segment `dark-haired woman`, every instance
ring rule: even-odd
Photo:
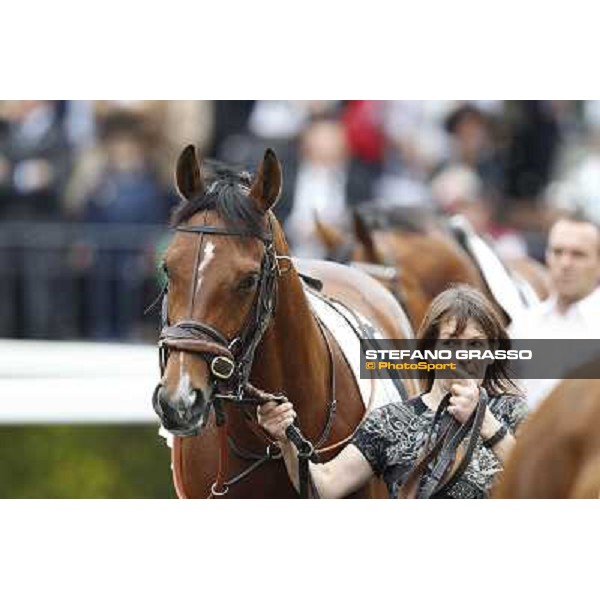
[[[325,464],[310,464],[310,473],[320,497],[335,498],[347,496],[362,486],[374,475],[383,477],[391,497],[406,496],[409,483],[420,465],[425,465],[408,497],[417,497],[425,489],[444,489],[433,497],[458,498],[486,498],[515,443],[514,434],[527,414],[527,405],[509,376],[506,362],[497,360],[483,365],[481,361],[461,362],[460,379],[441,378],[429,370],[423,381],[426,392],[406,402],[398,401],[374,410],[356,431],[351,441],[340,454]],[[479,349],[491,344],[500,349],[509,348],[509,338],[496,312],[483,295],[470,287],[459,286],[445,291],[433,300],[418,333],[419,349],[452,348]],[[437,437],[444,435],[443,423],[456,425],[470,422],[483,394],[487,402],[479,430],[475,434],[471,454],[465,469],[445,479],[448,485],[438,488],[431,484],[436,461],[443,459],[438,455],[430,464],[424,460],[425,454],[435,446]],[[295,418],[293,405],[269,403],[258,409],[259,422],[280,445],[288,472],[293,483],[298,488],[298,463],[296,449],[286,438],[285,431]],[[470,444],[467,438],[462,447]]]

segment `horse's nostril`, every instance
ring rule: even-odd
[[[194,390],[187,391],[183,394],[179,389],[170,394],[166,387],[161,386],[157,393],[157,398],[158,402],[163,408],[167,407],[180,414],[183,413],[194,405],[196,398],[196,394]]]
[[[163,388],[160,383],[155,389],[152,396],[152,405],[155,411],[158,415],[162,417],[162,396]]]
[[[156,395],[158,403],[161,405],[164,400],[164,387],[163,387],[159,385],[159,386],[156,392]]]
[[[169,396],[168,395],[165,388],[161,386],[158,391],[157,396],[158,403],[161,407],[170,406]]]

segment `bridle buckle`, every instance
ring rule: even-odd
[[[224,485],[222,490],[217,490],[216,486],[218,482],[214,482],[211,486],[211,495],[215,497],[220,497],[224,496],[228,493],[229,489],[228,485]]]
[[[213,358],[210,364],[210,369],[212,374],[217,378],[223,380],[229,380],[234,373],[235,369],[235,362],[228,357],[224,356],[217,356]]]
[[[286,274],[292,270],[293,264],[292,258],[290,256],[282,255],[275,255],[275,267],[278,277]],[[287,263],[287,266],[282,266],[281,263]]]

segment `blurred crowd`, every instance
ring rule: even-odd
[[[479,229],[491,232],[502,223],[522,230],[543,228],[551,211],[576,205],[598,217],[600,210],[600,101],[52,101],[1,101],[0,106],[0,215],[3,220],[75,220],[99,223],[164,223],[175,198],[171,178],[175,159],[183,144],[195,142],[203,155],[253,168],[267,144],[275,148],[283,162],[286,178],[279,213],[299,253],[316,254],[311,233],[315,214],[338,223],[347,217],[348,208],[369,200],[400,204],[429,204],[442,211],[466,213]]]
[[[494,240],[499,253],[507,257],[527,254],[542,259],[546,232],[558,212],[576,208],[593,219],[600,220],[600,101],[377,101],[0,101],[0,222],[37,222],[164,225],[177,198],[172,182],[175,159],[185,144],[195,143],[202,155],[254,169],[268,145],[275,149],[284,167],[284,190],[276,210],[296,255],[319,257],[324,254],[315,229],[315,217],[338,226],[349,225],[351,209],[364,202],[426,206],[444,214],[464,214],[476,230]]]

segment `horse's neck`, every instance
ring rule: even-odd
[[[329,369],[327,348],[315,319],[312,314],[298,274],[294,269],[281,277],[278,284],[277,307],[270,326],[257,350],[252,373],[256,380],[285,393],[297,405],[324,397],[323,384],[327,382],[326,375]]]
[[[437,247],[437,251],[445,268],[445,274],[447,281],[465,283],[481,289],[485,288],[484,282],[471,258],[464,249],[460,246],[456,240],[445,231],[441,230],[437,230],[432,233],[432,241]]]
[[[292,265],[289,271],[279,276],[277,294],[277,305],[270,325],[257,349],[251,376],[251,382],[266,391],[283,393],[293,402],[297,411],[306,413],[307,410],[320,412],[329,398],[329,380],[330,370],[328,350],[316,320],[313,316],[299,275]],[[289,251],[281,230],[278,225],[275,232],[276,249],[279,255],[289,256]],[[284,261],[283,266],[288,268],[288,261]]]

